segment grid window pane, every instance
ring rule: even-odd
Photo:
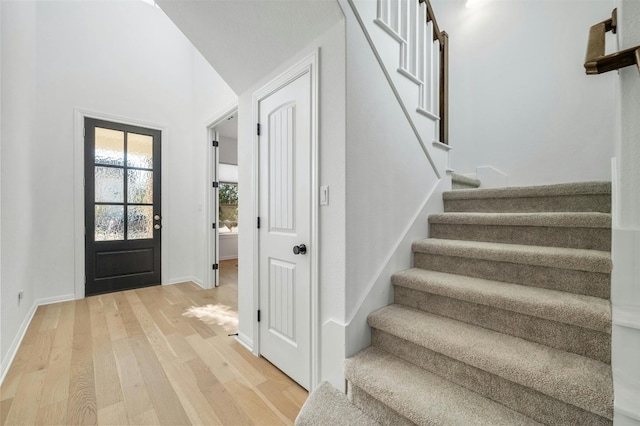
[[[95,152],[94,156],[96,165],[97,164],[124,166],[124,132],[96,127],[95,130]]]
[[[95,241],[105,241],[124,240],[124,206],[104,205],[95,205]]]
[[[153,238],[153,206],[128,206],[128,213],[127,236],[128,240],[143,239],[149,239]]]
[[[128,203],[153,204],[153,171],[133,170],[128,170],[128,182],[127,180],[128,188]]]
[[[142,135],[133,133],[129,133],[127,137],[127,163],[128,167],[145,168],[149,169],[153,168],[153,137],[146,135]]]
[[[124,171],[120,168],[95,166],[95,202],[116,203],[123,202],[124,192]]]

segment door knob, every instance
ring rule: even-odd
[[[306,246],[303,244],[299,244],[301,245],[295,246],[293,248],[293,252],[295,255],[302,254],[306,254]]]
[[[157,224],[155,224],[154,227],[154,229],[158,230],[161,229],[161,225]]]
[[[157,221],[161,219],[161,216],[156,214],[154,217],[154,221],[155,220]]]

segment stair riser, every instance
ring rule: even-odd
[[[516,244],[598,250],[611,251],[611,230],[604,228],[583,228],[527,226],[506,226],[432,223],[430,227],[430,237],[432,238]]]
[[[566,351],[589,357],[605,363],[610,363],[610,335],[593,330],[522,314],[497,308],[415,290],[400,286],[395,286],[395,303],[400,304],[438,315],[481,326],[493,330]]]
[[[458,199],[444,200],[444,212],[451,212],[569,212],[595,212],[610,213],[611,209],[611,194],[592,194],[590,195],[580,195],[541,197],[532,197],[514,198],[510,197],[502,198]]]
[[[364,412],[370,417],[382,425],[415,426],[413,422],[398,413],[383,403],[379,401],[357,386],[354,385],[350,382],[348,382],[348,393],[351,400],[354,405]]]
[[[612,412],[593,413],[541,393],[466,364],[389,334],[373,328],[372,333],[372,345],[415,365],[442,377],[492,400],[496,401],[537,421],[545,424],[598,425],[611,425]]]
[[[471,258],[466,258],[414,252],[415,267],[424,269],[492,280],[525,285],[534,287],[545,288],[608,299],[610,295],[610,274],[546,267],[542,266],[519,264]]]

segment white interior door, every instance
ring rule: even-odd
[[[310,352],[311,316],[310,304],[311,284],[311,245],[311,115],[312,111],[311,80],[310,72],[306,72],[260,101],[258,105],[260,125],[259,148],[259,214],[260,218],[259,243],[260,293],[260,354],[308,390],[311,380]]]

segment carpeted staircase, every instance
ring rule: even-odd
[[[611,263],[610,183],[593,182],[533,187],[458,190],[444,193],[445,213],[430,216],[430,238],[413,244],[415,268],[394,275],[395,303],[369,315],[373,344],[344,363],[351,403],[367,415],[358,419],[372,419],[371,423],[402,425],[519,425],[523,424],[582,425],[612,424],[613,396],[610,360],[611,316],[609,299]],[[325,424],[321,417],[301,417],[299,424]]]

